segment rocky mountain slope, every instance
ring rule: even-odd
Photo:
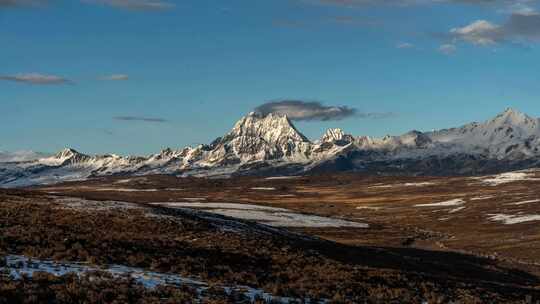
[[[513,109],[508,109],[492,119],[482,123],[474,122],[461,127],[429,132],[411,131],[403,135],[374,138],[366,136],[355,137],[338,129],[329,129],[319,140],[311,141],[298,131],[286,116],[275,114],[263,115],[253,112],[239,120],[230,132],[209,144],[175,150],[167,149],[147,157],[124,157],[112,154],[92,156],[80,153],[72,149],[66,149],[53,156],[30,161],[4,163],[0,164],[0,186],[13,187],[111,175],[174,174],[203,176],[238,175],[303,174],[333,171],[354,171],[377,174],[443,175],[492,173],[537,166],[540,153],[540,119],[530,117]]]

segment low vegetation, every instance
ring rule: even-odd
[[[30,193],[9,191],[0,194],[0,254],[17,254],[43,259],[88,262],[94,264],[118,264],[197,278],[211,285],[224,286],[245,285],[258,288],[274,295],[306,299],[327,299],[334,303],[422,302],[441,303],[456,301],[463,303],[521,303],[527,296],[540,299],[540,292],[532,288],[540,283],[536,277],[514,270],[501,267],[487,260],[456,254],[439,253],[409,249],[400,251],[389,248],[353,247],[281,232],[258,231],[254,225],[238,226],[244,228],[226,229],[220,223],[193,213],[163,208],[125,208],[96,210],[80,208],[68,208],[55,198]],[[0,282],[0,303],[42,303],[46,298],[51,303],[122,303],[127,302],[150,303],[189,303],[196,295],[188,288],[170,286],[149,290],[129,280],[114,280],[108,277],[97,280],[71,276],[57,277],[42,275],[30,279],[14,280],[3,276]],[[224,295],[208,298],[206,303],[240,303]]]

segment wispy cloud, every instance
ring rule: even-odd
[[[405,42],[401,42],[396,45],[396,48],[401,49],[411,49],[415,47],[415,45],[411,43]]]
[[[54,85],[69,84],[73,82],[65,78],[59,76],[51,75],[45,75],[37,73],[30,73],[26,74],[8,75],[0,76],[0,80],[17,82],[29,84],[42,85]]]
[[[406,6],[419,5],[442,4],[446,3],[455,4],[483,5],[502,6],[524,6],[533,0],[298,0],[304,3],[310,4],[329,5],[352,8],[370,5]]]
[[[123,74],[114,74],[110,75],[102,76],[98,78],[99,80],[108,81],[124,81],[129,79],[129,75]]]
[[[168,120],[161,118],[150,117],[134,116],[117,116],[113,117],[114,120],[125,121],[137,121],[144,122],[159,123],[163,123],[168,122]]]
[[[450,55],[455,53],[457,50],[456,46],[452,44],[444,44],[440,46],[438,50],[442,53],[446,55]]]
[[[385,118],[393,115],[389,113],[369,113],[359,112],[357,109],[346,106],[328,106],[324,105],[320,102],[316,101],[288,100],[280,100],[278,101],[270,101],[259,106],[254,110],[263,115],[267,115],[271,113],[275,113],[288,116],[291,120],[304,121],[321,121],[340,120],[351,117],[366,118]]]
[[[332,23],[351,26],[375,26],[380,24],[380,22],[375,22],[374,20],[370,20],[362,18],[351,16],[335,16],[328,19]]]
[[[98,4],[125,9],[136,10],[164,10],[173,8],[176,6],[172,3],[159,0],[82,0],[83,2],[93,4]]]
[[[45,0],[0,0],[0,8],[18,7],[29,6],[36,6],[45,4],[49,1]]]

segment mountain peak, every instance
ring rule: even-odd
[[[74,149],[70,148],[64,148],[64,149],[57,153],[54,157],[58,159],[67,159],[80,154],[79,152]]]
[[[324,142],[329,141],[341,140],[345,135],[345,134],[342,129],[338,128],[330,128],[332,129],[328,129],[322,137],[321,140],[322,141]]]
[[[536,119],[532,118],[529,116],[515,109],[511,108],[507,108],[506,110],[495,117],[490,122],[499,125],[514,125],[518,126],[525,125],[529,126],[536,125]]]
[[[284,140],[300,141],[305,142],[309,141],[304,135],[299,132],[286,115],[275,113],[271,113],[264,115],[257,112],[252,112],[239,120],[235,125],[233,129],[229,134],[229,136],[239,137],[237,136],[259,137],[271,143],[275,143]]]

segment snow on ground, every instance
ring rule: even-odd
[[[419,182],[415,183],[404,183],[403,186],[408,186],[406,187],[415,186],[424,186],[435,185],[435,183],[431,182]]]
[[[312,227],[316,228],[331,227],[342,227],[369,228],[368,224],[327,217],[297,213],[287,209],[270,207],[257,205],[226,203],[208,203],[186,202],[166,202],[162,203],[151,203],[154,205],[158,205],[166,207],[179,208],[190,208],[203,209],[207,212],[240,219],[249,220],[275,227]]]
[[[448,212],[450,213],[455,213],[460,211],[466,208],[467,207],[462,206],[460,207],[458,207],[453,209]]]
[[[132,179],[123,179],[121,180],[116,181],[113,183],[118,184],[122,184],[129,183],[134,180]]]
[[[72,273],[78,275],[91,274],[97,271],[109,273],[114,277],[119,278],[124,277],[133,279],[147,288],[152,289],[160,285],[179,286],[187,285],[196,289],[200,295],[210,288],[207,283],[196,279],[184,277],[176,274],[169,274],[149,271],[137,268],[120,265],[109,265],[105,267],[98,267],[83,263],[67,262],[57,262],[49,260],[40,260],[17,255],[9,255],[5,257],[6,267],[0,267],[0,272],[7,271],[13,279],[18,280],[24,275],[31,277],[38,272],[43,272],[51,274],[55,276],[60,276]],[[304,302],[298,299],[274,296],[259,289],[252,288],[247,286],[218,286],[223,288],[228,293],[234,291],[243,293],[253,303],[257,298],[279,303],[291,303]],[[310,302],[309,298],[304,301]],[[323,303],[327,301],[322,301],[318,303]]]
[[[361,210],[365,209],[370,210],[378,210],[382,209],[382,207],[370,206],[358,206],[354,209]]]
[[[369,188],[384,188],[403,187],[420,187],[434,185],[436,184],[432,182],[417,182],[415,183],[409,183],[389,184],[379,184],[368,187]]]
[[[272,187],[253,187],[249,189],[253,190],[257,190],[268,191],[276,190],[276,188]]]
[[[534,178],[534,174],[530,172],[524,171],[519,171],[515,172],[510,172],[504,173],[497,175],[492,176],[485,178],[487,177],[474,178],[481,180],[482,183],[492,186],[495,186],[507,183],[519,181],[539,181],[539,178]]]
[[[156,192],[164,189],[145,189],[127,188],[93,188],[90,190],[97,191],[104,191],[123,192]]]
[[[150,203],[153,205],[158,205],[168,207],[179,207],[196,208],[219,209],[224,209],[247,210],[253,210],[280,211],[288,211],[287,209],[281,208],[270,207],[258,205],[245,204],[229,203],[214,203],[192,202],[167,202],[165,203]]]
[[[306,215],[297,213],[285,212],[268,212],[252,210],[219,209],[214,209],[209,211],[209,212],[231,217],[256,221],[274,227],[302,227],[319,228],[332,227],[336,228],[341,227],[368,228],[368,224],[361,223],[331,218],[312,215]]]
[[[534,199],[532,200],[528,200],[512,203],[506,204],[509,205],[522,205],[532,203],[540,202],[540,199]]]
[[[502,222],[507,225],[517,224],[520,223],[534,221],[540,221],[540,215],[518,215],[496,214],[487,214],[491,217],[488,218],[493,221],[498,221]]]
[[[277,176],[273,177],[269,177],[265,178],[267,180],[278,180],[295,179],[302,177],[300,176]]]
[[[470,198],[470,201],[484,200],[493,198],[496,196],[490,195],[485,195],[487,196],[482,196]]]
[[[454,199],[450,200],[436,203],[420,204],[416,204],[415,207],[440,207],[455,206],[459,206],[465,204],[465,201],[462,199]]]

